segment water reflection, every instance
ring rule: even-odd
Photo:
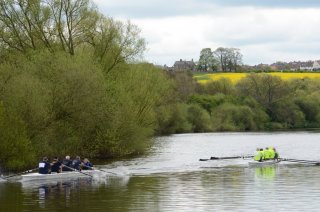
[[[83,197],[84,194],[85,198],[89,193],[95,193],[101,189],[109,189],[113,187],[119,188],[126,187],[130,179],[128,176],[124,177],[114,177],[94,178],[80,178],[72,180],[44,181],[21,181],[22,195],[23,193],[24,197],[23,205],[26,211],[32,211],[36,208],[45,209],[51,208],[53,210],[60,207],[67,208],[73,207],[78,204],[80,208],[83,203],[79,202]],[[33,204],[37,202],[37,206]]]
[[[8,183],[0,184],[0,211],[31,211],[102,211],[193,211],[266,211],[270,210],[281,211],[319,211],[320,205],[320,182],[318,178],[320,174],[320,166],[310,166],[281,163],[275,166],[250,168],[247,161],[242,159],[237,160],[200,162],[198,158],[210,158],[210,156],[229,156],[245,154],[250,154],[253,147],[274,145],[280,149],[282,157],[296,158],[298,154],[301,159],[320,160],[318,152],[320,148],[319,134],[299,133],[264,134],[260,133],[224,133],[222,134],[199,134],[171,136],[162,140],[158,149],[154,148],[154,153],[145,157],[122,161],[101,167],[115,174],[111,176],[96,176],[92,179],[81,179],[62,181]]]
[[[256,178],[261,178],[265,179],[272,180],[275,178],[276,174],[277,166],[273,165],[272,166],[260,167],[256,167],[255,170],[255,174]]]

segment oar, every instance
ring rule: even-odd
[[[64,165],[61,165],[73,171],[75,171],[87,176],[91,177],[92,179],[93,176],[89,174],[87,174],[78,170],[68,166]]]
[[[201,161],[216,160],[220,160],[231,159],[235,159],[244,158],[242,159],[247,158],[251,158],[254,156],[234,156],[230,157],[210,157],[210,159],[198,159]]]
[[[105,171],[101,169],[95,169],[106,173],[110,173],[116,175],[118,175],[116,173],[108,171]],[[92,167],[88,166],[82,164],[82,166],[83,166],[91,170],[96,170]]]
[[[28,173],[32,172],[40,168],[37,168],[39,167],[36,168],[22,172],[14,174],[9,176],[3,177],[1,177],[2,179],[7,180],[9,178],[17,176]]]
[[[294,159],[280,158],[282,161],[294,162],[301,163],[316,165],[320,165],[320,161],[305,160],[299,159]]]

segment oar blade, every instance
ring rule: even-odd
[[[199,161],[207,161],[211,159],[209,159],[199,159]]]

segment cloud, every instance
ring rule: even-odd
[[[276,1],[272,0],[170,0],[170,2],[162,0],[137,0],[133,1],[127,0],[93,0],[98,4],[101,11],[112,16],[132,18],[147,18],[154,17],[158,18],[172,16],[186,16],[217,13],[221,7],[235,7],[272,8],[313,8],[317,7],[320,8],[320,1],[316,0],[280,0]]]
[[[268,8],[309,8],[320,7],[320,1],[316,0],[280,0],[276,1],[272,0],[214,0],[210,2],[213,2],[218,5],[231,6],[238,6],[236,7],[243,6],[259,7]]]
[[[201,49],[209,47],[213,50],[221,46],[239,48],[243,54],[243,59],[245,64],[270,63],[277,61],[308,60],[320,59],[320,30],[319,26],[320,20],[320,2],[308,0],[303,1],[293,0],[270,1],[264,0],[201,0],[173,0],[169,2],[157,0],[143,1],[144,0],[131,1],[122,0],[114,1],[109,1],[96,0],[99,6],[106,8],[118,15],[115,19],[129,19],[142,30],[142,36],[147,39],[148,49],[144,57],[149,61],[158,64],[172,65],[178,59],[198,60]]]
[[[211,3],[210,1],[182,0],[173,0],[168,3],[168,1],[158,0],[137,0],[133,1],[125,0],[116,0],[118,1],[110,0],[93,0],[98,4],[100,9],[103,13],[118,17],[135,18],[148,18],[152,17],[157,18],[172,16],[176,16],[193,15],[200,14],[204,12],[209,12],[215,9],[216,5]]]

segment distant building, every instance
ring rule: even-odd
[[[301,62],[300,64],[300,68],[298,69],[302,70],[306,70],[311,71],[313,70],[313,65],[314,61],[308,61],[306,62]]]
[[[314,61],[312,68],[313,71],[319,71],[320,69],[320,60],[315,60],[317,61]]]
[[[193,62],[193,58],[191,61],[188,61],[180,59],[180,60],[175,62],[173,68],[174,71],[195,71],[196,67],[196,65],[194,61]]]

